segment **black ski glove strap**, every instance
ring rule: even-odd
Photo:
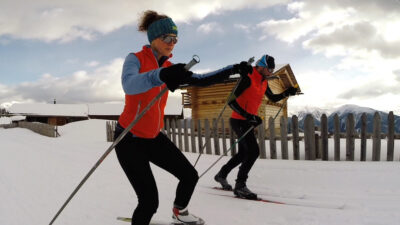
[[[255,127],[256,127],[262,123],[262,119],[258,116],[254,115],[252,115],[246,118],[249,124]]]
[[[180,63],[161,69],[160,74],[160,80],[164,82],[167,86],[168,89],[173,92],[179,87],[179,85],[184,83],[191,77],[192,73],[192,72],[188,71],[184,68],[185,64]]]
[[[297,93],[297,88],[293,87],[290,87],[284,91],[284,95],[285,97],[289,96],[294,95]]]

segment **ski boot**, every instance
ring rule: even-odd
[[[204,220],[189,213],[187,207],[183,209],[179,209],[175,207],[173,209],[173,213],[172,217],[173,221],[172,224],[175,225],[203,225],[205,224]]]
[[[225,190],[232,191],[232,186],[227,182],[226,177],[221,174],[221,172],[220,172],[215,175],[214,180],[221,184],[223,190]]]
[[[252,200],[256,200],[258,199],[257,194],[254,193],[248,189],[245,183],[236,183],[235,187],[233,191],[234,191],[234,195],[239,198],[249,199]]]

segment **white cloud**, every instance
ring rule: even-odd
[[[213,33],[217,32],[218,33],[222,33],[223,31],[222,27],[217,23],[215,22],[211,22],[209,23],[203,24],[198,27],[197,30],[199,32],[201,32],[205,34]]]
[[[295,2],[288,5],[288,10],[293,13],[293,17],[285,20],[267,20],[257,25],[264,30],[265,33],[276,36],[280,40],[288,42],[293,42],[300,39],[304,39],[304,46],[316,53],[324,53],[328,55],[347,55],[346,50],[350,49],[354,51],[366,49],[370,51],[378,51],[382,57],[400,57],[400,30],[394,28],[399,26],[400,22],[400,5],[398,1],[394,0],[386,0],[378,3],[374,0],[350,1],[345,0],[331,1],[304,0],[300,2]]]
[[[136,25],[140,13],[148,9],[152,9],[170,16],[178,23],[183,22],[189,22],[192,20],[201,19],[212,13],[219,13],[228,10],[235,10],[249,7],[260,8],[287,2],[289,0],[260,1],[258,0],[238,0],[230,1],[228,5],[226,1],[220,0],[188,1],[184,0],[171,0],[167,2],[160,0],[149,1],[127,0],[101,1],[61,0],[57,1],[49,0],[37,0],[33,1],[13,0],[2,0],[0,10],[0,37],[5,35],[20,39],[37,39],[45,41],[52,41],[67,42],[79,38],[87,40],[91,40],[100,34],[106,34],[125,26]]]
[[[14,101],[23,102],[51,102],[54,98],[61,103],[81,103],[104,102],[112,102],[123,101],[124,97],[124,94],[122,90],[120,78],[122,70],[123,59],[115,59],[110,64],[97,68],[94,72],[90,73],[83,71],[78,71],[66,77],[57,77],[50,74],[44,74],[39,80],[32,82],[25,82],[12,87],[4,86],[0,84],[0,102],[6,104]]]
[[[243,31],[247,33],[250,33],[252,30],[252,26],[247,25],[243,24],[234,24],[234,27]]]
[[[99,65],[99,62],[97,61],[92,61],[85,63],[86,66],[91,67],[95,67]]]
[[[304,94],[290,98],[289,102],[290,110],[295,110],[303,108],[310,105],[316,107],[324,109],[329,109],[345,104],[354,104],[373,108],[384,111],[397,110],[400,106],[397,102],[400,95],[400,90],[397,88],[400,86],[400,82],[396,76],[386,76],[384,80],[379,74],[365,74],[361,76],[338,76],[337,71],[335,69],[327,71],[322,70],[316,71],[311,70],[303,72],[297,72],[296,77],[301,89]]]
[[[292,18],[276,20],[272,19],[260,23],[256,26],[264,30],[264,36],[271,35],[282,41],[289,43],[301,42],[303,47],[315,54],[322,54],[329,58],[337,57],[338,64],[329,71],[319,71],[323,74],[327,73],[337,77],[347,77],[339,82],[335,79],[329,79],[330,76],[324,76],[322,81],[316,78],[299,84],[304,84],[308,82],[313,85],[312,89],[312,97],[299,97],[307,100],[302,102],[312,102],[318,105],[337,105],[341,102],[346,103],[365,104],[369,103],[369,106],[375,106],[377,101],[381,103],[380,107],[392,107],[390,103],[400,96],[400,92],[396,89],[400,84],[399,79],[394,72],[400,70],[400,32],[398,28],[400,24],[400,3],[395,0],[387,0],[383,1],[367,0],[350,1],[346,0],[328,1],[304,0],[290,3],[287,8],[292,14]],[[324,89],[316,88],[323,85]],[[330,94],[324,93],[330,89]]]

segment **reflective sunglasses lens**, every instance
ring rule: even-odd
[[[175,44],[176,44],[178,40],[177,41],[177,37],[173,36],[169,36],[167,35],[162,37],[162,41],[168,44],[172,43]]]
[[[275,72],[274,71],[274,69],[272,68],[268,68],[268,71],[271,73]]]

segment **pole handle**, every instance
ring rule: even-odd
[[[186,64],[184,68],[187,70],[188,70],[196,64],[200,62],[200,57],[197,55],[193,55],[192,60],[188,63]]]

